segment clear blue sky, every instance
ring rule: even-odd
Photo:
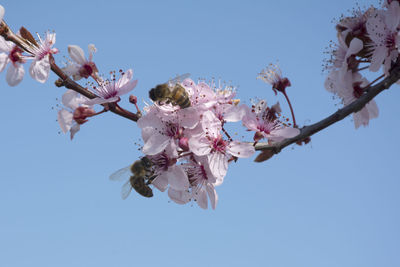
[[[0,136],[0,267],[33,267],[184,266],[353,267],[400,267],[400,200],[398,100],[400,96],[398,85],[376,97],[380,112],[379,118],[372,121],[369,127],[356,130],[349,118],[314,136],[311,144],[305,147],[291,146],[264,164],[255,164],[248,158],[230,166],[224,185],[217,188],[220,199],[217,209],[204,211],[195,205],[181,206],[170,202],[165,193],[155,192],[155,198],[145,199],[134,194],[123,202],[120,197],[120,184],[107,180],[112,172],[131,163],[141,155],[134,144],[139,140],[140,134],[135,124],[111,114],[93,119],[83,127],[71,143],[67,135],[59,134],[55,109],[64,90],[53,86],[55,75],[43,86],[26,75],[19,87],[9,88],[3,72],[0,76],[1,97],[0,114],[1,127]],[[247,104],[252,97],[266,98],[269,103],[281,102],[284,112],[289,115],[285,102],[255,77],[257,73],[270,62],[278,61],[293,84],[289,91],[299,124],[308,124],[319,120],[337,110],[336,102],[323,87],[324,77],[321,67],[325,48],[336,35],[332,21],[355,5],[355,1],[167,1],[40,1],[8,0],[0,2],[6,9],[5,21],[15,30],[23,25],[32,31],[42,33],[49,29],[57,32],[58,63],[62,61],[68,44],[78,44],[86,50],[88,43],[94,43],[98,49],[95,60],[103,74],[113,70],[133,68],[139,82],[135,92],[141,101],[147,99],[148,89],[179,73],[191,72],[192,77],[219,77],[239,86],[239,97]],[[377,4],[377,1],[359,1],[361,5]]]

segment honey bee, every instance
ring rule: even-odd
[[[172,103],[172,105],[176,105],[183,109],[191,106],[189,96],[186,90],[183,86],[178,83],[182,81],[190,76],[190,74],[186,73],[171,80],[166,83],[160,84],[153,88],[149,92],[149,96],[151,100],[160,102]]]
[[[136,192],[145,197],[153,197],[153,193],[151,188],[149,186],[156,176],[151,169],[153,163],[146,157],[144,157],[128,166],[117,171],[110,175],[110,180],[116,181],[123,180],[125,177],[130,176],[129,180],[122,186],[121,195],[122,199],[126,199],[129,195],[133,187]]]

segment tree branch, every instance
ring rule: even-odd
[[[59,87],[63,86],[67,88],[75,91],[81,94],[90,99],[96,98],[97,96],[86,88],[83,87],[74,81],[65,74],[62,70],[55,62],[54,57],[50,54],[49,56],[51,69],[60,79],[56,82],[56,86]],[[20,37],[12,32],[6,23],[3,20],[0,24],[0,35],[4,37],[8,41],[12,42],[25,51],[31,54],[28,44]],[[136,122],[141,116],[140,112],[136,114],[122,108],[114,103],[107,103],[102,105],[108,110],[118,115],[126,118]]]
[[[369,102],[376,96],[383,91],[387,89],[397,81],[400,79],[400,60],[398,60],[392,69],[389,76],[379,83],[374,86],[367,87],[364,94],[359,98],[350,104],[340,109],[336,112],[324,119],[314,124],[307,126],[302,127],[300,130],[300,134],[292,138],[289,138],[282,141],[274,144],[262,143],[258,143],[255,147],[256,150],[267,150],[271,151],[275,154],[279,153],[282,149],[292,144],[302,140],[318,132],[343,119],[354,112],[358,112]]]

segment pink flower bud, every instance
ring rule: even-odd
[[[82,124],[88,121],[86,117],[90,117],[96,114],[96,113],[93,109],[86,107],[80,106],[74,110],[73,117],[73,118],[78,124]]]

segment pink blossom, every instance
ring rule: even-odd
[[[368,80],[361,76],[358,72],[354,73],[350,70],[343,75],[337,71],[332,71],[328,77],[325,82],[325,89],[337,95],[342,101],[344,106],[348,105],[354,101],[361,96],[364,92],[364,87],[369,84]],[[360,127],[361,125],[366,126],[369,124],[369,120],[378,117],[379,113],[378,108],[375,101],[372,100],[364,106],[359,112],[353,113],[353,118],[356,129]]]
[[[116,102],[120,100],[119,96],[126,94],[134,89],[137,83],[137,80],[132,81],[133,73],[133,69],[128,69],[125,73],[121,71],[121,76],[117,82],[115,72],[112,73],[111,80],[99,81],[99,86],[93,86],[92,90],[98,97],[90,100],[86,103],[91,105],[98,104],[102,104],[107,103]]]
[[[257,141],[261,138],[268,138],[269,141],[278,142],[282,141],[286,138],[290,138],[295,136],[299,134],[301,130],[286,126],[277,118],[276,114],[280,109],[279,105],[272,109],[268,107],[266,101],[260,100],[251,110],[248,106],[246,109],[246,115],[244,116],[242,121],[244,126],[251,131],[256,131],[255,137],[255,141]]]
[[[207,159],[202,159],[196,156],[196,159],[187,163],[182,165],[189,178],[190,186],[189,190],[178,190],[170,188],[168,192],[169,197],[175,202],[179,204],[183,204],[188,203],[191,199],[195,200],[198,205],[203,209],[207,209],[208,205],[208,199],[209,197],[212,209],[215,209],[218,202],[218,196],[216,192],[215,187],[221,184],[223,180],[220,178],[215,177],[210,169]]]
[[[278,91],[284,93],[286,88],[287,87],[291,86],[291,84],[288,78],[282,76],[282,72],[278,65],[270,64],[267,68],[263,69],[259,74],[257,78],[263,80],[263,81],[272,85],[272,89],[276,95]]]
[[[82,78],[87,78],[92,75],[97,75],[98,70],[94,62],[92,61],[93,57],[93,53],[97,51],[96,47],[92,44],[88,44],[89,55],[89,59],[86,59],[83,50],[79,46],[75,45],[68,45],[68,52],[73,62],[68,62],[66,67],[63,69],[66,74],[72,76],[74,80],[79,80]]]
[[[0,51],[5,53],[0,53],[0,72],[4,70],[8,63],[11,63],[7,71],[6,78],[7,83],[11,86],[15,86],[21,82],[23,78],[25,71],[22,64],[26,62],[26,61],[22,55],[22,49],[21,49],[13,43],[9,41],[7,41],[2,37],[0,37]]]
[[[151,156],[146,156],[153,162],[154,174],[158,176],[155,179],[152,183],[155,187],[161,191],[165,191],[169,184],[171,189],[178,190],[187,190],[189,186],[189,181],[187,176],[182,167],[176,164],[178,159],[178,155],[175,148],[169,145],[164,151],[159,154]]]
[[[204,132],[198,135],[191,136],[189,140],[189,148],[196,156],[207,156],[211,171],[216,177],[223,177],[226,175],[228,166],[228,160],[233,157],[244,158],[249,157],[254,154],[255,150],[251,144],[243,143],[237,141],[223,140],[221,133],[221,121],[210,111],[208,111],[203,114],[202,125]]]
[[[384,61],[384,70],[386,74],[391,66],[391,62],[397,59],[398,55],[398,48],[400,39],[397,28],[398,28],[400,20],[400,9],[399,2],[394,1],[389,4],[388,10],[376,10],[366,23],[368,34],[373,43],[370,45],[372,50],[370,70],[375,72],[379,70]]]
[[[80,129],[80,124],[87,122],[86,117],[93,115],[94,111],[91,106],[83,104],[89,99],[72,90],[67,90],[62,97],[62,103],[65,107],[58,111],[58,122],[63,132],[66,133],[70,130],[70,136],[72,141],[74,136]]]
[[[43,41],[39,35],[38,36],[39,40],[39,44],[31,44],[29,53],[32,55],[27,58],[32,58],[33,60],[30,67],[29,71],[32,78],[42,83],[46,82],[48,78],[50,70],[50,66],[49,55],[58,53],[58,49],[51,47],[55,44],[56,38],[56,34],[47,32],[46,37]]]

